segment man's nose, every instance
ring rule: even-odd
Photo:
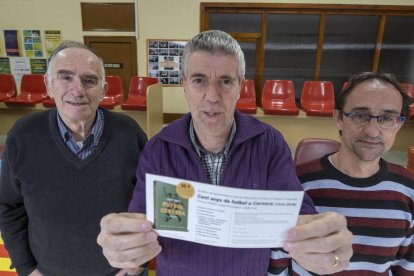
[[[370,120],[364,127],[364,133],[369,136],[372,137],[376,137],[379,135],[381,126],[379,126],[377,118],[370,118]]]
[[[220,98],[219,84],[215,82],[209,82],[209,85],[208,83],[207,88],[205,94],[205,99],[208,101],[213,102],[217,102],[221,99]]]
[[[76,77],[75,76],[70,84],[70,86],[71,92],[77,95],[82,95],[84,94],[82,82],[80,78]]]

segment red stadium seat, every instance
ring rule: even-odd
[[[410,83],[400,83],[400,85],[404,88],[406,92],[410,97],[414,99],[414,85]],[[410,114],[409,119],[414,119],[414,101],[410,106]]]
[[[327,154],[337,152],[342,144],[337,141],[329,139],[317,138],[305,138],[300,141],[297,146],[294,157],[294,162],[295,166],[299,165],[318,158],[322,157]]]
[[[13,75],[9,74],[0,74],[0,102],[6,101],[5,100],[16,96],[17,95],[17,91],[15,81]]]
[[[135,76],[131,78],[128,96],[127,100],[121,104],[121,109],[128,110],[137,110],[146,111],[146,95],[147,87],[154,84],[158,83],[158,79],[150,77],[141,77]]]
[[[236,105],[236,108],[243,113],[254,114],[257,112],[256,97],[255,88],[253,80],[249,79],[245,79],[242,87],[240,93],[240,97]]]
[[[305,81],[302,89],[301,98],[301,105],[307,115],[312,116],[332,116],[334,107],[334,90],[333,83],[329,81]]]
[[[29,74],[22,76],[21,83],[20,94],[16,97],[5,100],[6,105],[17,105],[21,106],[34,107],[38,103],[40,103],[47,98],[47,94],[46,87],[44,81],[43,75]]]
[[[289,80],[266,80],[263,88],[262,95],[262,104],[263,110],[265,114],[282,115],[299,115],[299,109],[296,105],[295,98],[295,91],[293,82]]]
[[[107,109],[112,109],[117,105],[121,104],[123,98],[123,94],[122,79],[118,76],[106,76],[106,81],[108,85],[108,90],[102,101],[100,102],[99,106],[100,106]]]

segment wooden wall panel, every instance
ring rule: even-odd
[[[134,3],[81,3],[82,25],[84,31],[125,31],[135,32],[135,8]]]

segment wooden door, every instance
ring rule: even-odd
[[[124,99],[126,99],[128,94],[129,85],[131,77],[137,75],[137,54],[136,39],[135,37],[119,36],[84,36],[84,43],[93,49],[103,58],[106,75],[111,75],[120,76],[122,79],[124,94]]]

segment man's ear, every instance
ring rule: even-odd
[[[238,95],[237,100],[240,99],[241,90],[244,84],[245,80],[244,76],[242,79],[241,77],[240,83],[240,87]]]
[[[49,81],[51,85],[51,79],[49,79],[49,77],[46,73],[44,76],[44,81],[48,96],[51,98],[53,98],[53,95],[51,87],[49,85]]]
[[[341,132],[343,127],[343,123],[342,112],[340,110],[334,109],[333,114],[333,118],[337,129]]]
[[[101,101],[103,99],[106,94],[108,90],[108,84],[106,81],[103,86],[101,97]]]
[[[182,74],[180,77],[180,81],[182,85],[184,92],[185,96],[186,94],[186,86],[187,84],[185,76]]]

